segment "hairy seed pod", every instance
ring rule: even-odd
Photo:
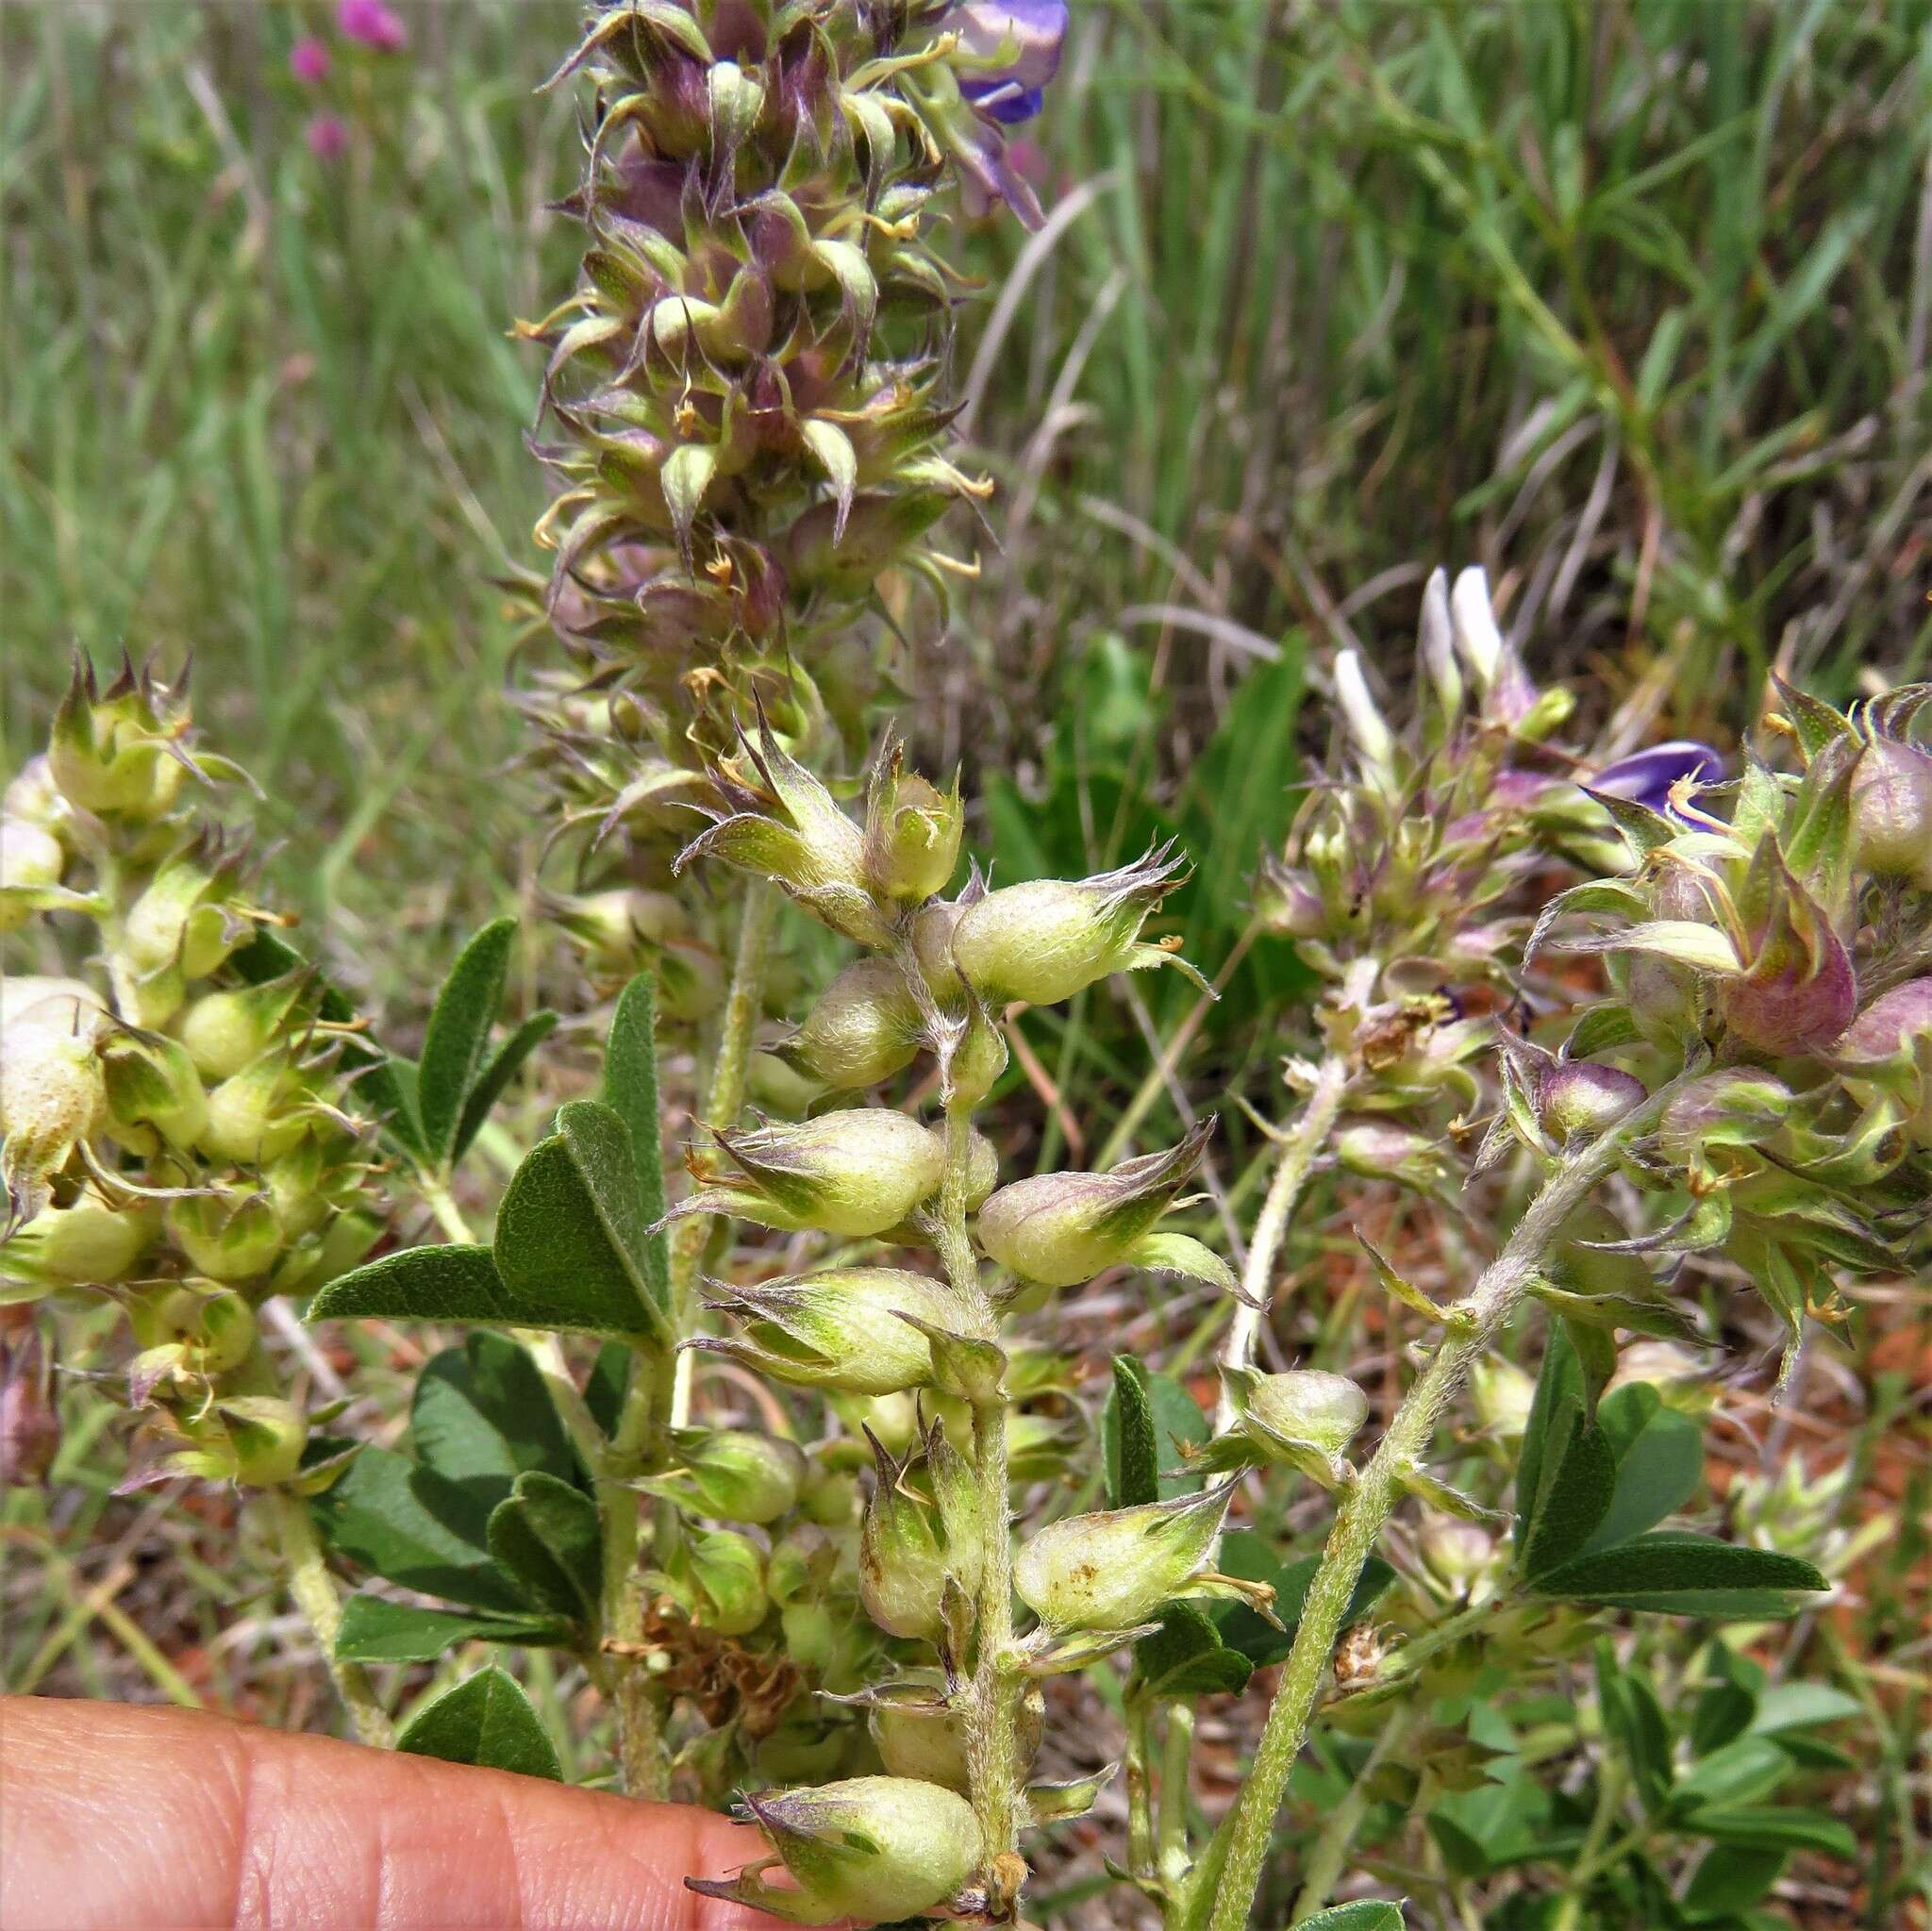
[[[200,1138],[201,1148],[213,1158],[246,1165],[259,1165],[278,1159],[291,1152],[310,1131],[311,1122],[295,1071],[281,1055],[270,1053],[217,1085],[208,1095],[208,1119]]]
[[[32,1298],[40,1286],[72,1284],[108,1287],[129,1280],[159,1228],[160,1213],[150,1202],[112,1205],[90,1188],[64,1206],[49,1205],[0,1248],[0,1302],[12,1297],[15,1285],[27,1291],[19,1298]]]
[[[1014,1589],[1022,1599],[1052,1631],[1126,1629],[1145,1623],[1167,1601],[1202,1591],[1209,1556],[1232,1498],[1233,1481],[1195,1494],[1159,1503],[1061,1519],[1038,1531],[1021,1545],[1014,1563]]]
[[[844,969],[821,994],[802,1026],[773,1051],[788,1067],[825,1087],[845,1090],[862,1089],[888,1079],[910,1063],[918,1052],[922,1031],[921,1014],[898,967],[881,958],[861,958]]]
[[[1932,752],[1882,736],[1865,746],[1853,779],[1853,831],[1856,863],[1875,876],[1901,879],[1921,891],[1932,891]]]
[[[1540,1122],[1559,1143],[1596,1137],[1613,1124],[1648,1095],[1641,1079],[1618,1068],[1582,1060],[1562,1060],[1542,1069],[1536,1082],[1535,1103]]]
[[[208,1191],[169,1202],[166,1215],[168,1229],[194,1267],[211,1279],[225,1283],[249,1281],[269,1272],[282,1249],[283,1233],[267,1192],[221,1184]]]
[[[76,1145],[98,1131],[106,1116],[106,1085],[94,1040],[94,1025],[86,1009],[75,1007],[75,1024],[42,1024],[41,1018],[52,1007],[57,1014],[62,1002],[42,1002],[33,1014],[10,1025],[0,1039],[0,1164],[7,1185],[11,1224],[32,1218],[48,1199],[47,1178],[66,1162]]]
[[[143,823],[162,816],[172,805],[184,768],[166,750],[178,736],[181,720],[170,707],[167,693],[146,674],[128,665],[105,693],[99,690],[92,667],[77,658],[74,676],[54,719],[47,756],[49,775],[64,800],[90,813],[122,815]]]
[[[863,862],[867,882],[875,898],[888,903],[920,904],[944,890],[957,867],[963,827],[963,809],[957,774],[950,792],[942,794],[923,777],[903,772],[900,747],[891,743],[874,764],[867,799]]]
[[[684,1428],[671,1431],[674,1466],[668,1473],[639,1484],[648,1492],[671,1497],[687,1512],[725,1522],[763,1524],[788,1512],[797,1501],[806,1470],[805,1457],[794,1442],[743,1430]]]
[[[151,1153],[163,1143],[179,1151],[194,1147],[207,1124],[207,1097],[191,1056],[179,1042],[158,1034],[125,1033],[111,1039],[101,1053],[106,1094],[106,1131],[133,1152]]]
[[[259,984],[210,991],[192,1001],[181,1015],[176,1033],[202,1078],[219,1083],[242,1072],[286,1034],[299,1006],[304,984],[299,976],[290,975]]]
[[[766,1125],[745,1134],[715,1129],[717,1155],[692,1157],[691,1166],[701,1186],[675,1212],[724,1212],[762,1224],[792,1231],[814,1229],[855,1239],[878,1236],[901,1223],[939,1189],[945,1151],[939,1136],[903,1113],[875,1107],[829,1112],[801,1123]]]

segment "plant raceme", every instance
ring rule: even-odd
[[[488,924],[449,967],[413,1059],[391,1052],[282,937],[233,831],[241,774],[195,743],[182,693],[130,667],[105,690],[84,667],[5,806],[0,925],[20,959],[0,1009],[0,1438],[11,1480],[42,1478],[58,1445],[48,1362],[67,1309],[113,1307],[125,1338],[92,1340],[87,1383],[134,1418],[130,1481],[227,1481],[249,1490],[363,1737],[550,1777],[570,1758],[503,1668],[443,1682],[396,1732],[396,1687],[475,1643],[546,1652],[595,1692],[594,1735],[628,1792],[741,1805],[769,1855],[691,1885],[799,1923],[1024,1922],[1057,1823],[1089,1816],[1119,1768],[1126,1824],[1104,1869],[1171,1931],[1282,1923],[1383,1931],[1407,1920],[1349,1873],[1525,1931],[1639,1923],[1756,1931],[1790,1854],[1845,1855],[1845,1825],[1791,1797],[1849,1700],[1752,1660],[1755,1635],[1846,1576],[1880,1525],[1844,1525],[1844,1480],[1790,1464],[1733,1489],[1727,1538],[1702,1494],[1719,1335],[1751,1332],[1747,1286],[1794,1347],[1809,1323],[1853,1324],[1859,1282],[1923,1264],[1932,1178],[1932,686],[1831,707],[1786,685],[1735,768],[1700,743],[1572,745],[1576,694],[1535,685],[1476,569],[1426,582],[1406,719],[1359,653],[1333,660],[1333,742],[1280,852],[1257,856],[1257,924],[1295,951],[1311,993],[1279,1014],[1284,1096],[1257,1111],[1250,1169],[1230,1192],[1215,1166],[1240,1130],[1181,1095],[1173,1135],[1081,1172],[1014,1166],[1018,1018],[1164,965],[1199,979],[1160,921],[1188,864],[1167,845],[1090,877],[1017,879],[968,855],[973,811],[874,724],[890,624],[959,569],[934,534],[947,507],[981,493],[952,459],[939,211],[947,193],[1036,213],[1002,145],[1056,72],[1065,8],[991,0],[628,0],[595,8],[564,73],[589,76],[582,282],[545,323],[550,616],[568,661],[534,695],[555,863],[540,908],[580,960],[602,1070],[519,1149],[507,1099],[559,1022],[545,1008],[504,1024],[516,927]],[[313,1321],[423,1321],[447,1332],[383,1440],[325,1433],[263,1313],[287,1296]],[[1117,1351],[1097,1394],[1071,1339],[1099,1283],[1171,1322],[1170,1373]],[[1263,1668],[1269,1706],[1238,1794],[1213,1817],[1194,1771],[1197,1716],[1228,1713]],[[683,1188],[666,1186],[659,1060],[691,1125]],[[519,1154],[482,1237],[477,1143]],[[1319,1254],[1331,1296],[1307,1323],[1289,1288]],[[716,927],[725,880],[741,894],[736,940]]]

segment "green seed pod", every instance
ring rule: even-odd
[[[1150,1621],[1164,1604],[1178,1597],[1219,1593],[1209,1559],[1232,1497],[1234,1483],[1230,1481],[1195,1494],[1153,1504],[1062,1519],[1041,1529],[1022,1544],[1014,1563],[1014,1590],[1051,1631],[1112,1631],[1137,1627]]]
[[[335,1214],[319,1232],[307,1235],[289,1248],[270,1278],[269,1292],[280,1294],[311,1294],[361,1262],[386,1229],[386,1222],[378,1215],[353,1209]]]
[[[180,1040],[203,1078],[218,1082],[230,1078],[257,1060],[289,1030],[306,987],[301,975],[291,974],[258,984],[213,991],[195,999],[182,1013],[178,1028]]]
[[[1041,1006],[1058,1004],[1112,973],[1177,962],[1171,945],[1142,943],[1139,935],[1147,917],[1184,876],[1182,861],[1163,846],[1124,869],[1077,881],[1040,880],[994,891],[960,909],[950,935],[952,962],[983,999],[995,1004],[1015,999]]]
[[[1794,1102],[1789,1088],[1769,1074],[1743,1069],[1725,1069],[1690,1081],[1673,1097],[1659,1120],[1658,1140],[1663,1150],[1674,1162],[1702,1165],[1710,1149],[1753,1147],[1774,1138],[1788,1118]]]
[[[747,1431],[687,1428],[671,1431],[674,1466],[663,1474],[642,1480],[638,1485],[647,1492],[669,1497],[687,1512],[728,1522],[762,1524],[787,1512],[797,1501],[806,1468],[805,1456],[793,1442]]]
[[[168,1229],[196,1270],[214,1280],[229,1284],[253,1280],[269,1272],[282,1250],[283,1233],[267,1192],[223,1184],[203,1192],[170,1201],[166,1215]]]
[[[1581,1060],[1560,1060],[1541,1070],[1535,1088],[1535,1104],[1540,1122],[1559,1143],[1595,1137],[1607,1129],[1648,1095],[1641,1079],[1617,1068]]]
[[[1418,1552],[1426,1572],[1450,1594],[1459,1598],[1469,1596],[1497,1565],[1494,1540],[1477,1524],[1448,1516],[1434,1515],[1425,1520],[1418,1537]]]
[[[1232,1469],[1269,1461],[1294,1466],[1327,1487],[1341,1487],[1352,1477],[1344,1452],[1368,1417],[1366,1393],[1346,1377],[1323,1371],[1302,1370],[1265,1374],[1224,1366],[1222,1374],[1238,1422],[1233,1431],[1208,1446],[1208,1465]]]
[[[917,1323],[947,1332],[967,1332],[972,1319],[944,1283],[908,1271],[853,1267],[774,1280],[742,1290],[716,1287],[710,1305],[742,1323],[740,1338],[698,1338],[684,1345],[724,1355],[775,1380],[864,1395],[882,1395],[926,1385],[934,1372],[930,1345]]]
[[[0,932],[18,929],[42,906],[42,894],[59,886],[67,857],[59,840],[42,825],[11,816],[0,816]]]
[[[168,694],[144,672],[137,673],[129,661],[108,691],[99,691],[92,666],[76,658],[75,674],[54,720],[47,757],[50,779],[69,803],[93,814],[120,814],[144,822],[160,817],[172,806],[184,768],[167,750],[180,736],[186,717],[168,707]]]
[[[788,1067],[825,1087],[849,1091],[877,1084],[903,1070],[916,1057],[924,1029],[920,1012],[898,967],[882,958],[863,958],[843,969],[821,995],[802,1026],[773,1051]]]
[[[899,1224],[938,1190],[944,1166],[944,1146],[940,1137],[905,1114],[880,1107],[833,1111],[802,1123],[772,1124],[743,1134],[714,1128],[716,1154],[691,1156],[691,1166],[700,1189],[673,1211],[673,1219],[692,1212],[719,1212],[789,1231],[814,1229],[855,1239],[879,1236]]]
[[[292,1151],[310,1132],[311,1122],[299,1076],[285,1056],[270,1053],[220,1083],[208,1095],[208,1121],[199,1140],[203,1150],[215,1159],[258,1166],[279,1159]]]
[[[763,1564],[758,1549],[744,1537],[729,1531],[688,1527],[680,1547],[678,1574],[687,1584],[692,1621],[725,1637],[745,1635],[762,1622],[770,1606],[763,1577]]]
[[[159,1209],[145,1201],[114,1207],[90,1188],[65,1206],[49,1205],[0,1247],[0,1303],[14,1298],[31,1298],[44,1286],[67,1284],[110,1286],[129,1280],[159,1228]],[[27,1290],[16,1296],[15,1287]]]
[[[797,1888],[768,1885],[761,1874],[771,1862],[753,1866],[729,1882],[686,1878],[687,1886],[704,1895],[747,1905],[793,1923],[824,1925],[848,1917],[866,1924],[923,1916],[946,1904],[974,1876],[982,1859],[982,1838],[973,1806],[957,1792],[930,1783],[893,1776],[867,1776],[804,1789],[746,1795],[743,1805]]]
[[[238,1368],[248,1357],[258,1332],[254,1311],[242,1295],[211,1279],[186,1281],[142,1305],[133,1325],[144,1347],[155,1348],[171,1342],[182,1348],[184,1363],[202,1377],[212,1379]]]
[[[890,742],[874,766],[867,799],[863,862],[867,882],[874,897],[884,903],[920,904],[944,890],[958,865],[964,816],[957,774],[950,792],[942,794],[923,777],[904,772],[901,747]]]
[[[1439,1142],[1418,1130],[1380,1121],[1359,1121],[1343,1126],[1335,1139],[1335,1157],[1344,1169],[1364,1178],[1392,1180],[1426,1190],[1441,1184],[1448,1170]]]
[[[875,1479],[862,1520],[859,1557],[859,1598],[872,1619],[891,1635],[932,1640],[942,1625],[942,1596],[949,1577],[968,1599],[977,1591],[982,1556],[977,1529],[977,1501],[971,1473],[936,1425],[912,1455],[897,1462],[873,1436]]]
[[[307,1438],[307,1423],[291,1404],[270,1396],[233,1396],[173,1418],[180,1443],[162,1456],[148,1472],[148,1480],[185,1475],[212,1480],[232,1480],[245,1487],[277,1487],[291,1480],[297,1472]]]
[[[874,1690],[865,1697],[869,1729],[883,1762],[893,1775],[920,1780],[966,1793],[970,1786],[966,1739],[959,1713],[947,1702],[943,1678],[938,1671],[915,1670]],[[1026,1736],[1024,1708],[1021,1711],[1023,1760],[1029,1760],[1040,1740],[1037,1715]]]
[[[215,841],[202,839],[165,861],[125,916],[120,941],[125,964],[138,978],[177,971],[187,980],[201,978],[212,972],[249,933],[252,922],[233,905],[237,866]]]
[[[1232,1273],[1205,1248],[1193,1256],[1180,1249],[1177,1237],[1152,1234],[1156,1222],[1179,1201],[1180,1190],[1197,1168],[1213,1123],[1203,1122],[1172,1149],[1133,1158],[1102,1174],[1064,1173],[1038,1175],[1008,1184],[992,1194],[978,1211],[977,1235],[988,1256],[1024,1278],[1051,1288],[1084,1283],[1112,1266],[1128,1263],[1194,1274],[1231,1289]]]
[[[162,1035],[129,1031],[111,1038],[101,1052],[107,1105],[106,1131],[135,1153],[153,1153],[161,1143],[183,1151],[195,1146],[207,1125],[207,1097],[191,1056],[180,1043]]]

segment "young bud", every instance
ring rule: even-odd
[[[930,1783],[893,1776],[868,1776],[801,1790],[780,1790],[745,1797],[745,1809],[765,1834],[775,1856],[726,1882],[686,1878],[687,1886],[704,1895],[742,1904],[795,1923],[825,1925],[849,1917],[866,1924],[923,1916],[946,1904],[972,1877],[982,1862],[982,1838],[972,1806],[957,1792]],[[788,1872],[796,1889],[766,1883],[762,1874],[775,1860]]]
[[[1790,874],[1773,839],[1765,837],[1753,857],[1741,899],[1751,927],[1752,948],[1740,973],[1721,979],[1718,1004],[1730,1032],[1746,1044],[1774,1057],[1822,1050],[1840,1038],[1857,1012],[1857,987],[1851,957],[1823,909]]]
[[[1490,1435],[1507,1441],[1518,1439],[1525,1432],[1535,1395],[1535,1382],[1510,1360],[1491,1352],[1478,1356],[1472,1365],[1470,1377],[1472,1396],[1480,1423]]]
[[[673,1211],[675,1218],[691,1212],[720,1212],[789,1232],[814,1229],[853,1239],[879,1236],[899,1224],[938,1190],[944,1167],[943,1140],[906,1114],[883,1108],[858,1108],[827,1113],[803,1123],[772,1124],[743,1134],[714,1128],[716,1149],[731,1166],[694,1152],[690,1162],[699,1190]]]
[[[1231,1438],[1221,1438],[1207,1450],[1210,1466],[1237,1468],[1266,1460],[1293,1466],[1326,1487],[1340,1487],[1353,1477],[1344,1452],[1368,1417],[1368,1399],[1349,1378],[1324,1371],[1302,1370],[1267,1374],[1224,1367],[1223,1375],[1238,1423]],[[1216,1455],[1220,1440],[1228,1443]]]
[[[1197,1494],[1110,1511],[1065,1518],[1045,1526],[1022,1544],[1014,1563],[1014,1590],[1050,1631],[1110,1631],[1137,1627],[1149,1622],[1165,1603],[1179,1597],[1228,1593],[1228,1580],[1214,1573],[1208,1562],[1236,1486],[1232,1480]]]
[[[194,1268],[213,1280],[227,1283],[250,1281],[269,1272],[280,1254],[284,1236],[268,1194],[262,1191],[225,1184],[168,1203],[166,1219],[169,1230]]]
[[[934,1373],[931,1347],[920,1324],[946,1332],[971,1331],[972,1320],[944,1283],[908,1271],[853,1267],[780,1279],[741,1290],[720,1290],[710,1304],[741,1323],[741,1336],[687,1343],[737,1359],[759,1373],[793,1385],[876,1396],[924,1386]]]
[[[1447,1163],[1437,1140],[1414,1129],[1378,1121],[1359,1121],[1343,1127],[1335,1140],[1335,1157],[1344,1169],[1364,1178],[1392,1180],[1424,1190],[1440,1186],[1447,1174]]]
[[[1479,1525],[1452,1517],[1436,1515],[1426,1518],[1418,1538],[1418,1553],[1426,1571],[1451,1596],[1469,1597],[1495,1565],[1496,1551],[1493,1539]]]
[[[866,945],[884,945],[891,933],[866,883],[863,835],[815,776],[783,751],[760,707],[757,745],[741,733],[741,745],[754,774],[748,779],[733,768],[713,773],[713,784],[726,808],[713,813],[715,823],[679,854],[673,870],[680,874],[694,858],[708,855],[777,884],[799,904],[835,930]]]
[[[1146,918],[1184,877],[1183,862],[1164,845],[1126,868],[1077,881],[1040,880],[993,891],[959,910],[951,933],[951,961],[984,1000],[995,1005],[1015,999],[1041,1006],[1058,1004],[1112,973],[1177,963],[1172,945],[1143,943],[1139,937]]]
[[[963,825],[963,811],[957,776],[950,793],[942,794],[922,776],[903,773],[900,746],[891,743],[874,767],[868,791],[863,862],[869,889],[881,903],[919,904],[943,891],[957,866]]]
[[[163,694],[144,674],[136,674],[130,664],[105,694],[99,691],[92,668],[77,659],[75,674],[54,720],[47,757],[50,778],[67,802],[92,813],[121,813],[142,821],[158,817],[171,807],[183,769],[168,752],[169,743],[179,736],[184,720],[162,715]]]
[[[1852,802],[1856,861],[1861,870],[1877,876],[1903,880],[1921,891],[1932,891],[1932,753],[1889,737],[1878,737],[1867,744],[1855,770]]]
[[[797,1501],[806,1468],[805,1457],[794,1442],[748,1431],[682,1428],[672,1430],[673,1465],[663,1473],[639,1483],[646,1492],[670,1497],[686,1512],[726,1522],[763,1524],[786,1513]]]
[[[1083,1283],[1114,1265],[1129,1263],[1201,1275],[1225,1287],[1233,1284],[1232,1274],[1205,1248],[1195,1257],[1174,1251],[1175,1238],[1153,1235],[1155,1224],[1178,1202],[1179,1191],[1196,1169],[1212,1125],[1208,1121],[1194,1128],[1174,1148],[1133,1158],[1102,1174],[1060,1173],[1031,1176],[997,1190],[978,1211],[978,1240],[990,1257],[1020,1276],[1051,1288]]]
[[[1535,1103],[1541,1124],[1560,1144],[1602,1134],[1648,1095],[1641,1079],[1620,1069],[1590,1061],[1565,1059],[1541,1068],[1536,1081]]]
[[[58,1014],[63,1002],[43,1002],[37,1011],[8,1027],[0,1041],[0,1168],[7,1183],[10,1224],[34,1217],[48,1197],[47,1180],[69,1157],[76,1145],[99,1130],[106,1113],[106,1087],[95,1044],[96,1018],[76,1005],[73,1024],[42,1024],[40,1014]]]
[[[924,1672],[880,1688],[869,1697],[868,1725],[882,1760],[893,1775],[936,1784],[965,1794],[971,1786],[966,1743],[958,1715],[946,1701],[942,1680],[937,1672]]]
[[[127,913],[120,941],[125,964],[138,978],[176,972],[189,981],[206,976],[248,935],[252,924],[233,904],[237,866],[216,844],[199,841],[166,860]]]
[[[162,1035],[129,1030],[110,1038],[101,1051],[107,1106],[106,1131],[135,1153],[153,1153],[161,1143],[182,1151],[195,1146],[207,1124],[207,1098],[192,1058],[182,1044]]]
[[[311,1119],[297,1072],[284,1056],[271,1053],[218,1084],[208,1095],[208,1120],[199,1140],[202,1149],[215,1159],[259,1166],[291,1153],[311,1130]]]
[[[882,958],[863,958],[845,968],[820,997],[802,1026],[773,1051],[783,1063],[824,1087],[846,1090],[874,1086],[901,1071],[916,1057],[922,1034],[922,1016],[898,967]]]
[[[980,1582],[981,1551],[976,1530],[977,1504],[970,1472],[937,1425],[904,1462],[895,1461],[874,1436],[875,1479],[862,1521],[859,1557],[859,1595],[869,1616],[891,1635],[928,1640],[937,1638],[942,1626],[942,1601],[949,1577],[969,1599]]]
[[[737,1532],[688,1524],[675,1548],[668,1572],[653,1572],[649,1580],[679,1602],[695,1623],[726,1638],[746,1635],[763,1621],[770,1607],[761,1553],[752,1541]]]
[[[1831,1050],[1834,1061],[1847,1070],[1907,1069],[1917,1054],[1932,1038],[1932,975],[1905,981],[1877,997],[1860,1012]]]
[[[132,1325],[144,1350],[172,1346],[179,1351],[177,1357],[190,1372],[211,1380],[239,1367],[249,1357],[258,1334],[257,1317],[246,1300],[233,1290],[210,1280],[190,1280],[135,1307]]]

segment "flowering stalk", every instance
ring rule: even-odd
[[[1250,1774],[1229,1816],[1225,1864],[1211,1893],[1192,1898],[1187,1923],[1213,1931],[1241,1931],[1254,1903],[1272,1831],[1341,1633],[1348,1604],[1375,1540],[1427,1454],[1442,1414],[1476,1357],[1491,1345],[1532,1287],[1567,1222],[1615,1168],[1627,1145],[1656,1124],[1689,1076],[1681,1076],[1625,1115],[1623,1122],[1562,1162],[1529,1205],[1503,1249],[1452,1314],[1453,1325],[1400,1407],[1372,1458],[1345,1493],[1306,1598],[1302,1618],[1274,1695]]]

